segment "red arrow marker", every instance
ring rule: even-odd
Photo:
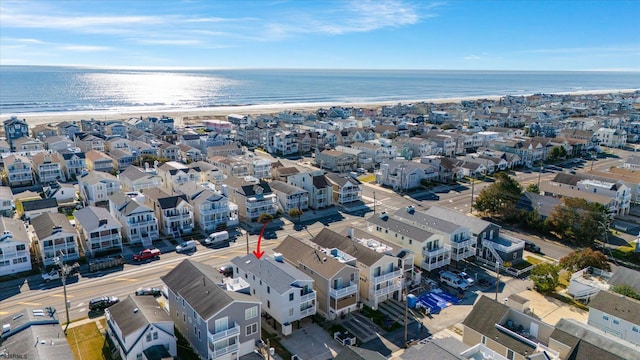
[[[268,222],[264,224],[259,235],[257,245],[257,249],[253,251],[253,254],[259,259],[264,255],[264,251],[260,251],[260,246],[262,237],[265,230],[268,224]]]

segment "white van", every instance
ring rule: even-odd
[[[444,271],[440,273],[440,282],[451,287],[455,289],[463,290],[467,290],[469,288],[469,284],[467,282],[456,275],[449,271]]]
[[[221,231],[219,232],[215,232],[209,235],[204,241],[206,245],[210,245],[219,244],[225,241],[229,241],[229,233],[226,231]]]
[[[182,243],[176,246],[176,251],[177,253],[195,251],[196,249],[196,243],[193,239],[188,241],[182,242]]]

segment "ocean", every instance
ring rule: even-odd
[[[368,103],[447,98],[495,96],[624,89],[640,89],[640,72],[550,72],[528,71],[440,71],[418,70],[332,70],[310,69],[184,70],[144,70],[100,69],[75,67],[31,66],[6,66],[0,66],[0,116],[84,112],[147,112],[200,109],[224,106],[305,104],[325,103]]]

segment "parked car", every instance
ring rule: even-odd
[[[182,242],[182,243],[176,246],[176,252],[178,253],[196,251],[196,243],[193,239],[188,241]]]
[[[471,286],[475,285],[475,280],[467,273],[463,271],[453,271],[451,272],[457,275],[457,276],[465,281]]]
[[[92,311],[101,311],[119,302],[119,298],[114,296],[110,297],[102,297],[91,299],[89,303],[89,310]]]
[[[468,289],[469,285],[466,281],[449,271],[444,271],[440,273],[440,282],[451,287],[455,289],[464,291]]]
[[[266,240],[273,239],[277,239],[277,235],[275,231],[271,230],[269,231],[265,231],[263,235],[263,239],[268,239]]]
[[[541,252],[541,248],[537,245],[534,243],[530,241],[525,241],[525,250],[536,253],[540,253]]]
[[[144,287],[136,290],[135,294],[138,296],[142,296],[149,295],[156,297],[161,295],[162,293],[160,289],[159,288],[151,287]]]
[[[212,245],[224,243],[224,242],[229,240],[229,233],[226,231],[221,231],[219,232],[215,232],[210,234],[204,241],[205,245]]]
[[[146,260],[155,259],[160,257],[160,250],[158,249],[145,249],[136,254],[134,254],[133,260],[136,261],[141,261]]]
[[[233,269],[232,265],[226,265],[222,266],[218,269],[220,273],[224,275],[226,277],[231,277],[233,274]]]

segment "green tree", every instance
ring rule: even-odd
[[[158,161],[158,165],[161,165],[169,161],[169,159],[153,155],[144,154],[138,157],[137,157],[135,161],[134,160],[134,165],[139,166],[144,166],[145,163],[148,163],[150,167],[153,167],[156,160]]]
[[[610,267],[607,256],[599,251],[593,250],[590,248],[586,248],[582,250],[575,251],[561,258],[559,262],[560,267],[572,272],[580,270],[590,266],[600,269],[609,271]]]
[[[537,184],[533,183],[528,185],[525,191],[527,192],[539,194],[540,192],[539,186]]]
[[[257,222],[261,223],[265,223],[270,221],[274,219],[274,216],[270,214],[266,213],[261,213],[263,214],[260,214],[257,220]]]
[[[514,179],[505,173],[498,173],[494,175],[495,182],[482,190],[473,206],[477,210],[487,212],[491,214],[504,217],[513,212],[522,192],[520,184]]]
[[[302,214],[303,213],[302,210],[295,208],[293,208],[289,210],[288,215],[291,217],[296,217],[300,218],[300,217]]]
[[[560,204],[556,205],[546,220],[548,228],[566,241],[584,247],[591,246],[596,239],[602,239],[604,232],[603,224],[608,220],[605,215],[606,211],[605,207],[599,203],[591,202],[581,198],[566,198],[565,196]]]
[[[559,274],[560,270],[559,266],[549,263],[544,262],[537,265],[532,269],[530,277],[533,282],[538,290],[542,292],[554,292],[559,283]]]
[[[548,157],[550,161],[555,161],[566,158],[567,154],[566,149],[562,146],[553,146],[549,153],[549,157]]]
[[[613,285],[610,290],[616,293],[638,300],[640,300],[640,293],[636,292],[634,288],[628,285]]]

